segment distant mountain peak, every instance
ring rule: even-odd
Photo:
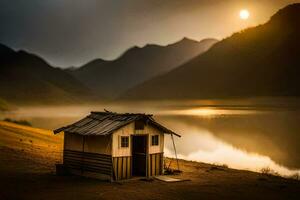
[[[160,48],[158,47],[164,47],[164,46],[156,44],[147,44],[141,48],[158,48],[156,47]]]
[[[192,39],[191,39],[187,37],[183,37],[179,42],[199,42],[199,41]]]
[[[65,70],[70,72],[78,70],[83,71],[87,71],[91,69],[95,70],[97,68],[101,66],[106,64],[106,63],[110,62],[110,61],[99,58],[98,58],[96,59],[95,59],[85,64],[84,66],[80,67],[70,67],[66,69]]]
[[[145,47],[140,47],[136,45],[134,46],[133,46],[125,51],[124,53],[120,55],[117,59],[131,54],[138,52]]]
[[[187,37],[183,37],[183,38],[176,42],[172,43],[166,46],[185,45],[183,46],[196,45],[194,44],[198,45],[200,43],[199,41],[192,39],[191,39]]]
[[[200,41],[199,41],[192,39],[191,39],[187,37],[183,37],[182,39],[174,43],[167,45],[168,46],[187,46],[185,47],[192,46],[196,46],[203,45],[203,43],[209,43],[208,45],[209,47],[213,44],[219,41],[217,39],[207,38]]]
[[[97,63],[97,64],[102,63],[110,62],[101,58],[96,58],[98,59],[95,59],[87,63],[86,65],[89,65]],[[73,67],[76,68],[78,67]]]

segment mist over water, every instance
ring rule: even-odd
[[[254,171],[259,171],[263,168],[268,167],[277,172],[283,175],[291,175],[296,173],[300,173],[300,111],[297,99],[287,101],[272,101],[267,104],[263,101],[239,101],[241,102],[227,101],[163,102],[147,102],[108,104],[84,106],[77,106],[23,107],[16,110],[3,113],[0,113],[0,120],[7,117],[15,119],[25,119],[32,123],[33,126],[42,128],[53,129],[72,123],[89,114],[90,111],[103,111],[104,108],[111,111],[118,112],[132,112],[149,113],[154,114],[154,118],[164,125],[181,135],[181,138],[175,137],[175,140],[178,156],[184,159],[216,164],[225,164],[232,168],[243,169]],[[166,136],[165,149],[165,155],[174,157],[174,153],[170,136]]]
[[[264,168],[269,168],[282,175],[292,175],[300,172],[299,168],[292,168],[284,163],[280,164],[275,162],[272,157],[267,154],[262,153],[265,152],[276,150],[275,143],[273,149],[270,149],[265,145],[265,151],[259,151],[264,146],[259,146],[260,144],[249,145],[253,149],[257,148],[257,151],[247,149],[242,146],[247,145],[247,138],[245,138],[245,142],[237,145],[229,139],[227,140],[223,139],[207,129],[189,125],[182,123],[174,122],[173,126],[178,130],[187,130],[182,134],[182,138],[176,138],[175,140],[178,157],[183,159],[221,165],[226,165],[232,168],[249,170],[258,172]],[[174,151],[170,137],[167,136],[165,147],[165,156],[171,157],[175,157]],[[289,151],[282,153],[287,155],[289,155]]]

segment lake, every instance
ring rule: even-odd
[[[300,108],[299,99],[295,98],[262,99],[224,100],[179,101],[175,102],[166,101],[154,102],[122,103],[108,103],[99,105],[79,106],[47,106],[21,107],[16,110],[3,113],[0,114],[0,120],[7,117],[15,119],[26,119],[35,127],[54,129],[71,123],[87,115],[91,111],[103,111],[104,108],[111,111],[118,112],[138,112],[154,114],[154,118],[169,128],[181,135],[181,138],[175,138],[178,157],[184,159],[216,164],[227,165],[232,168],[243,169],[254,171],[259,171],[263,168],[268,167],[282,175],[292,175],[296,173],[300,173],[300,156],[298,155],[300,151]],[[174,152],[170,136],[166,136],[165,155],[167,156],[174,157]]]

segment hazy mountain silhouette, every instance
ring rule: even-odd
[[[176,99],[218,98],[229,97],[262,96],[300,96],[300,61],[299,57],[300,53],[300,4],[292,4],[280,10],[265,24],[236,33],[214,45],[210,50],[181,66],[164,75],[157,77],[142,84],[128,91],[123,97],[129,99],[165,99],[169,98]]]
[[[106,98],[113,98],[128,90],[128,89],[137,85],[158,75],[166,73],[209,49],[209,48],[218,41],[214,39],[206,39],[199,42],[185,38],[180,41],[166,46],[152,45],[147,45],[141,48],[139,47],[134,47],[130,49],[117,59],[112,61],[107,61],[99,59],[90,62],[78,69],[74,69],[68,70],[69,72],[99,95]]]
[[[19,104],[38,103],[57,103],[76,102],[81,101],[87,98],[91,98],[92,96],[88,88],[86,87],[68,73],[61,69],[52,67],[41,58],[33,54],[28,53],[24,51],[15,51],[9,48],[4,45],[0,44],[0,98],[7,101]]]

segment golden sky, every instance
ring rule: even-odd
[[[221,39],[229,36],[233,33],[247,27],[257,25],[265,22],[279,9],[291,3],[300,2],[300,0],[177,0],[90,0],[86,1],[78,0],[33,0],[29,1],[13,0],[1,0],[0,5],[0,42],[16,49],[21,48],[40,55],[47,59],[51,64],[62,67],[77,66],[96,58],[113,59],[117,57],[127,49],[135,45],[142,46],[148,43],[152,43],[164,45],[174,42],[186,37],[197,40],[208,38],[214,38]],[[241,9],[249,9],[250,15],[249,20],[240,20],[239,13]]]

